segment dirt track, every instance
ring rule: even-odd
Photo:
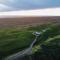
[[[59,16],[57,17],[58,16],[53,17],[49,16],[51,17],[46,16],[48,17],[19,17],[7,18],[0,18],[0,27],[15,27],[23,25],[27,25],[38,24],[44,24],[50,22],[59,22],[60,24],[60,17]]]

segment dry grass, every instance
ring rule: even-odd
[[[49,16],[45,17],[19,17],[7,18],[9,17],[5,18],[0,18],[0,26],[1,28],[8,27],[18,27],[28,25],[33,25],[40,24],[44,24],[52,22],[56,22],[54,23],[60,22],[60,17],[59,16],[51,17],[52,16],[48,17]]]

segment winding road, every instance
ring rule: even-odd
[[[37,40],[38,36],[36,36],[35,40],[31,43],[29,47],[24,50],[21,51],[17,53],[7,57],[8,58],[3,59],[6,60],[17,60],[22,57],[27,55],[31,55],[32,54],[32,50],[33,46]]]

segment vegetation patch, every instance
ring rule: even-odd
[[[32,33],[37,31],[40,32],[41,32],[41,34],[38,39],[34,46],[33,47],[32,52],[33,50],[33,55],[31,55],[32,57],[31,56],[32,60],[36,60],[43,59],[42,57],[43,57],[48,60],[47,57],[48,56],[50,59],[50,57],[53,58],[50,56],[46,55],[48,53],[44,53],[47,51],[49,53],[53,50],[54,51],[59,51],[60,47],[60,43],[59,45],[60,41],[60,24],[44,24],[39,26],[37,25],[38,26],[33,26],[26,28],[25,27],[21,29],[22,28],[12,28],[8,29],[10,28],[0,29],[0,60],[3,58],[15,53],[16,53],[28,47],[29,47],[29,46],[32,42],[34,40],[35,36],[32,35]],[[56,55],[53,55],[55,57],[57,54],[56,60],[58,56],[59,59],[59,55],[58,52],[56,52]],[[26,57],[26,59],[24,60],[30,59]],[[56,50],[52,49],[55,47]],[[46,47],[47,50],[45,50]],[[50,52],[48,51],[51,50]],[[55,52],[53,53],[55,54]]]

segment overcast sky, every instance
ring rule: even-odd
[[[45,8],[43,9],[48,8],[60,7],[60,0],[0,0],[0,11],[4,11],[15,10],[21,10],[34,9],[40,9]]]

